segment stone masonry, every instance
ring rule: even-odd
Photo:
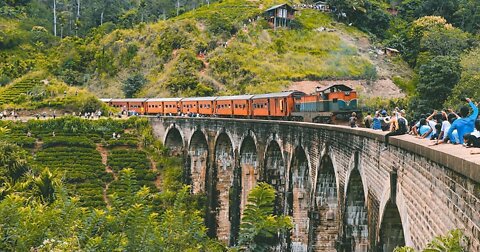
[[[182,155],[186,160],[186,174],[190,174],[194,193],[207,193],[208,208],[206,218],[210,234],[217,237],[226,244],[233,245],[237,242],[239,219],[249,192],[258,181],[266,181],[277,189],[276,213],[290,215],[294,221],[294,228],[280,248],[289,248],[293,251],[387,251],[396,246],[405,244],[420,250],[435,237],[457,228],[461,229],[469,239],[469,251],[480,251],[480,156],[472,155],[463,147],[450,145],[428,146],[429,142],[408,136],[392,137],[388,149],[383,151],[384,133],[365,129],[295,122],[209,118],[190,118],[165,117],[150,119],[156,135],[173,151]]]

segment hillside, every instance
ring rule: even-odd
[[[479,47],[478,12],[480,5],[467,0],[462,0],[446,9],[438,1],[398,1],[374,0],[356,1],[328,0],[333,13],[323,13],[317,10],[301,7],[312,1],[288,1],[298,7],[289,29],[271,29],[264,16],[266,9],[283,1],[267,0],[177,1],[176,7],[166,0],[146,1],[120,0],[114,9],[109,2],[94,0],[94,5],[83,5],[75,15],[75,5],[61,4],[56,37],[52,29],[52,6],[38,0],[0,2],[0,87],[0,92],[6,92],[2,107],[23,107],[19,102],[35,108],[45,107],[52,99],[43,99],[40,103],[25,93],[43,87],[29,81],[31,72],[39,72],[43,79],[54,81],[64,88],[65,84],[86,89],[98,97],[202,96],[269,92],[294,89],[310,92],[316,87],[341,81],[359,90],[362,104],[374,107],[387,107],[404,106],[427,111],[458,103],[478,72],[464,64],[474,58]],[[383,49],[389,47],[399,51],[395,56],[386,55]],[[56,101],[61,100],[56,93],[51,98]],[[440,95],[431,95],[433,90]]]
[[[207,5],[173,18],[148,24],[141,23],[130,29],[117,29],[111,24],[105,24],[93,29],[86,38],[68,37],[58,41],[49,41],[51,47],[42,49],[29,45],[33,52],[24,57],[18,54],[19,59],[34,58],[31,68],[38,69],[71,85],[85,87],[99,97],[124,97],[123,86],[128,79],[139,75],[144,79],[142,88],[134,95],[144,97],[167,96],[197,96],[270,92],[288,89],[293,85],[306,81],[335,80],[357,80],[362,86],[378,78],[390,80],[394,71],[400,68],[403,76],[410,76],[409,70],[400,64],[390,64],[392,69],[386,72],[382,68],[384,62],[378,62],[367,53],[372,46],[366,34],[353,27],[337,22],[328,14],[309,9],[302,9],[298,11],[290,29],[271,29],[262,15],[267,8],[273,5],[278,1],[227,0]],[[394,96],[398,96],[401,91],[390,81],[382,81],[388,90],[393,90]],[[18,46],[12,49],[18,50]]]
[[[156,24],[143,26],[128,30],[115,30],[98,41],[87,45],[102,50],[102,54],[113,56],[104,75],[98,74],[100,70],[86,83],[93,92],[102,96],[118,97],[122,95],[121,87],[123,81],[138,70],[147,78],[148,82],[136,96],[182,96],[271,92],[287,89],[295,81],[337,80],[370,80],[379,77],[378,71],[379,67],[366,55],[361,53],[358,45],[352,42],[363,38],[370,47],[367,36],[358,30],[336,22],[327,14],[308,9],[297,12],[295,23],[291,29],[271,30],[261,16],[264,10],[273,3],[252,1],[224,1]],[[391,78],[391,73],[383,73],[382,78]],[[389,85],[399,92],[390,81]],[[318,31],[324,27],[329,31]]]

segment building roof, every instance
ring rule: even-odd
[[[342,91],[350,91],[354,90],[350,87],[344,84],[332,84],[330,85],[329,85],[318,90],[316,91],[321,92],[323,92],[329,90],[331,88],[337,88],[341,90]]]
[[[392,48],[386,47],[388,48],[384,48],[387,50],[392,52],[399,53],[399,50]]]
[[[184,98],[180,101],[184,102],[199,101],[213,101],[217,99],[217,97],[191,97],[187,98]]]
[[[247,100],[251,99],[254,95],[238,95],[234,96],[221,96],[217,98],[217,101],[234,100]]]
[[[183,98],[150,98],[146,100],[149,102],[177,102],[181,100]]]
[[[267,9],[265,12],[268,12],[275,9],[285,6],[288,8],[292,9],[292,10],[296,11],[297,10],[293,8],[293,7],[286,3],[282,4],[281,4],[273,6]]]
[[[287,97],[293,95],[305,95],[305,93],[300,91],[289,91],[285,92],[273,93],[266,94],[262,94],[253,96],[252,99],[256,99],[273,98],[280,98]]]
[[[121,98],[119,99],[111,99],[110,103],[111,102],[144,102],[148,99],[144,98]]]

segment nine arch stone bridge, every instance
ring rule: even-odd
[[[469,239],[469,251],[480,251],[480,157],[469,154],[464,148],[457,146],[445,146],[428,147],[426,141],[416,139],[411,136],[391,137],[389,149],[382,151],[384,134],[366,129],[352,129],[347,127],[294,122],[208,118],[188,118],[166,117],[150,119],[155,133],[173,153],[184,156],[185,164],[185,173],[194,193],[206,193],[208,201],[206,220],[210,235],[234,246],[238,237],[240,218],[246,202],[248,192],[261,180],[274,186],[276,190],[275,213],[291,215],[294,225],[292,233],[282,235],[278,251],[391,251],[398,245],[408,245],[420,250],[436,236],[457,228],[461,229]]]

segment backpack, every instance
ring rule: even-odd
[[[403,133],[407,133],[408,129],[407,130],[406,120],[403,118],[398,118],[398,127],[400,128],[397,130]]]
[[[356,125],[357,118],[353,116],[351,117],[350,118],[350,125],[352,128],[357,126]]]

